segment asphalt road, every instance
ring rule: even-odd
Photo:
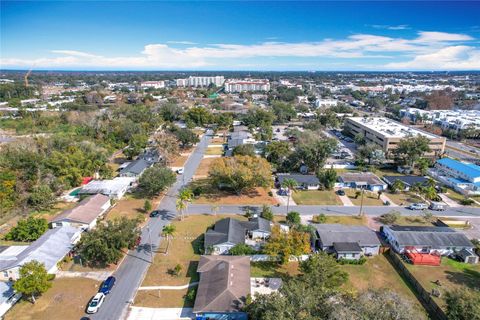
[[[125,319],[128,307],[132,302],[138,287],[139,287],[150,265],[152,256],[159,245],[161,240],[161,231],[166,224],[176,215],[175,202],[179,189],[190,181],[199,164],[208,145],[211,132],[207,132],[202,138],[184,166],[184,174],[177,177],[177,181],[167,192],[157,209],[161,211],[162,215],[156,218],[151,218],[142,230],[142,240],[137,249],[129,251],[123,262],[114,274],[116,278],[116,283],[111,293],[106,298],[98,313],[88,316],[92,319],[103,320],[112,320]],[[155,259],[162,259],[162,255],[157,255]]]
[[[360,206],[355,206],[351,207],[347,206],[332,206],[310,205],[299,205],[297,206],[290,206],[289,211],[296,211],[303,215],[316,215],[323,213],[326,215],[359,215]],[[480,208],[470,207],[459,207],[457,208],[448,208],[444,211],[431,211],[435,216],[456,217],[480,217]],[[394,210],[400,211],[402,215],[420,215],[422,211],[414,211],[403,207],[381,206],[365,206],[362,210],[364,214],[371,216],[379,216]],[[261,206],[247,205],[223,205],[225,206],[220,206],[218,212],[226,214],[244,214],[248,209],[252,212],[260,212],[262,207]],[[211,206],[207,205],[191,204],[188,209],[188,214],[207,214],[211,213]],[[273,206],[272,209],[274,214],[282,215],[286,215],[286,206],[281,206],[277,207]]]

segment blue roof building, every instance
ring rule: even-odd
[[[480,166],[470,163],[462,162],[448,158],[444,158],[437,161],[435,166],[435,170],[431,170],[432,175],[439,180],[465,195],[473,195],[480,194]]]

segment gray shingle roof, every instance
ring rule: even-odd
[[[353,172],[348,172],[339,175],[339,181],[345,183],[350,183],[354,182],[357,184],[361,185],[365,184],[370,185],[384,185],[386,184],[382,181],[381,181],[379,177],[374,174],[370,172],[357,173]]]
[[[53,219],[52,222],[67,221],[71,221],[80,223],[89,224],[99,217],[100,214],[104,211],[103,207],[108,203],[110,203],[110,198],[102,194],[95,194],[97,195],[90,196],[81,201],[78,205],[71,209],[64,211]]]
[[[232,312],[239,311],[244,304],[246,296],[250,293],[250,258],[245,256],[202,256],[199,263],[197,270],[200,274],[200,280],[193,310],[194,313],[210,312]]]
[[[241,221],[231,218],[222,219],[216,222],[213,230],[211,229],[205,233],[205,247],[207,248],[211,246],[228,242],[234,244],[245,243],[245,236],[247,231],[257,231],[270,232],[271,230],[269,221],[260,217],[252,219],[249,221]]]
[[[280,184],[282,184],[285,179],[292,179],[296,181],[299,185],[306,184],[315,185],[319,184],[319,179],[314,175],[291,174],[278,174],[277,177]]]
[[[138,159],[129,163],[125,168],[121,170],[120,174],[133,173],[131,174],[140,175],[146,168],[150,167],[150,163],[143,159]]]
[[[387,226],[384,228],[389,228],[394,236],[399,246],[423,246],[435,248],[448,247],[468,247],[472,249],[473,245],[464,234],[447,227],[432,227],[410,226]]]
[[[390,185],[394,184],[396,180],[398,180],[402,181],[405,185],[410,186],[412,186],[417,183],[424,184],[428,181],[428,179],[422,176],[384,176],[383,179]]]
[[[334,250],[338,253],[354,253],[361,252],[362,250],[360,246],[357,242],[336,242],[334,243],[333,244]]]
[[[355,226],[336,224],[316,224],[317,233],[321,242],[323,246],[333,246],[334,243],[349,242],[353,242],[357,243],[361,246],[380,246],[380,242],[375,232],[371,230],[365,226]]]

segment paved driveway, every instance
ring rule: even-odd
[[[176,216],[175,202],[179,189],[190,181],[202,158],[211,136],[211,131],[210,131],[202,137],[195,150],[187,161],[184,166],[184,175],[177,176],[177,181],[169,190],[159,205],[157,209],[162,212],[161,217],[150,219],[147,224],[142,230],[142,241],[136,250],[129,251],[127,256],[119,268],[114,274],[117,279],[115,286],[111,293],[107,296],[103,305],[97,314],[90,316],[91,319],[102,320],[112,320],[125,319],[128,306],[133,302],[132,300],[146,273],[150,264],[151,256],[158,247],[161,240],[161,230],[167,224]],[[162,259],[161,254],[156,259]]]

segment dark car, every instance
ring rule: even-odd
[[[345,191],[343,190],[338,190],[337,193],[338,195],[343,196],[345,195]]]
[[[160,212],[159,210],[155,210],[150,213],[150,217],[156,217],[160,216]]]
[[[106,295],[110,293],[115,283],[116,279],[115,277],[111,276],[105,280],[99,290],[99,292],[100,292]]]

